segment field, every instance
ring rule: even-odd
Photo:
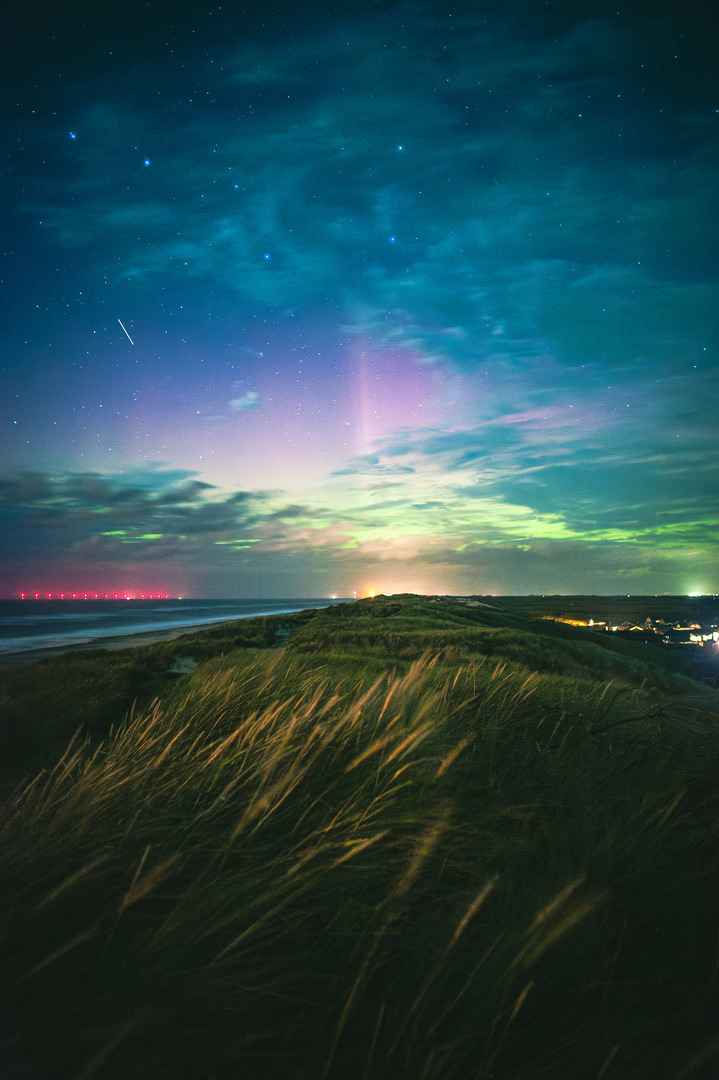
[[[672,622],[708,624],[719,622],[719,598],[712,595],[706,596],[662,595],[575,596],[566,595],[483,597],[477,599],[496,606],[503,611],[530,617],[567,617],[586,621],[590,619],[612,623],[631,622],[644,623],[647,618]]]
[[[714,1077],[718,1066],[719,698],[692,675],[690,653],[634,644],[499,608],[467,607],[451,600],[401,596],[285,616],[253,619],[122,653],[82,652],[0,671],[3,808],[0,825],[2,1076],[43,1080],[321,1080],[673,1080]]]

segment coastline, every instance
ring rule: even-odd
[[[176,639],[190,634],[202,632],[221,625],[256,618],[280,617],[308,610],[321,610],[325,606],[332,606],[333,600],[326,605],[307,605],[262,612],[256,612],[224,618],[216,618],[164,628],[154,627],[145,631],[137,630],[90,637],[75,641],[60,641],[56,644],[49,643],[41,647],[23,650],[0,652],[0,668],[18,664],[31,664],[47,658],[53,658],[70,653],[101,650],[114,651],[139,647]]]
[[[101,650],[108,651],[117,651],[128,648],[134,648],[174,639],[195,631],[200,632],[222,624],[218,622],[206,622],[183,627],[164,630],[149,630],[143,633],[138,631],[87,639],[83,641],[60,643],[56,645],[50,644],[44,647],[12,652],[0,653],[0,667],[16,664],[33,663],[46,658],[53,658],[70,653]],[[221,622],[234,622],[240,619],[228,619]],[[251,618],[257,616],[246,616],[241,618]]]

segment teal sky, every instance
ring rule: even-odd
[[[121,21],[88,4],[31,4],[17,15],[5,42],[0,373],[0,592],[98,589],[208,596],[301,596],[403,591],[462,593],[719,592],[717,155],[719,90],[706,4],[566,2],[255,4],[168,3],[124,5]]]

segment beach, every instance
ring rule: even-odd
[[[186,633],[208,629],[220,624],[254,617],[278,615],[328,606],[342,601],[324,598],[219,600],[107,601],[14,601],[0,601],[0,665],[34,662],[45,657],[98,648],[118,650],[176,638]]]

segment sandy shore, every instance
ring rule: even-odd
[[[99,649],[113,651],[141,646],[174,639],[187,634],[191,634],[216,627],[226,622],[240,621],[237,617],[221,621],[213,620],[182,627],[175,627],[164,630],[156,629],[140,632],[133,632],[89,639],[79,642],[68,644],[51,645],[38,649],[0,654],[0,666],[29,663],[66,654]]]

